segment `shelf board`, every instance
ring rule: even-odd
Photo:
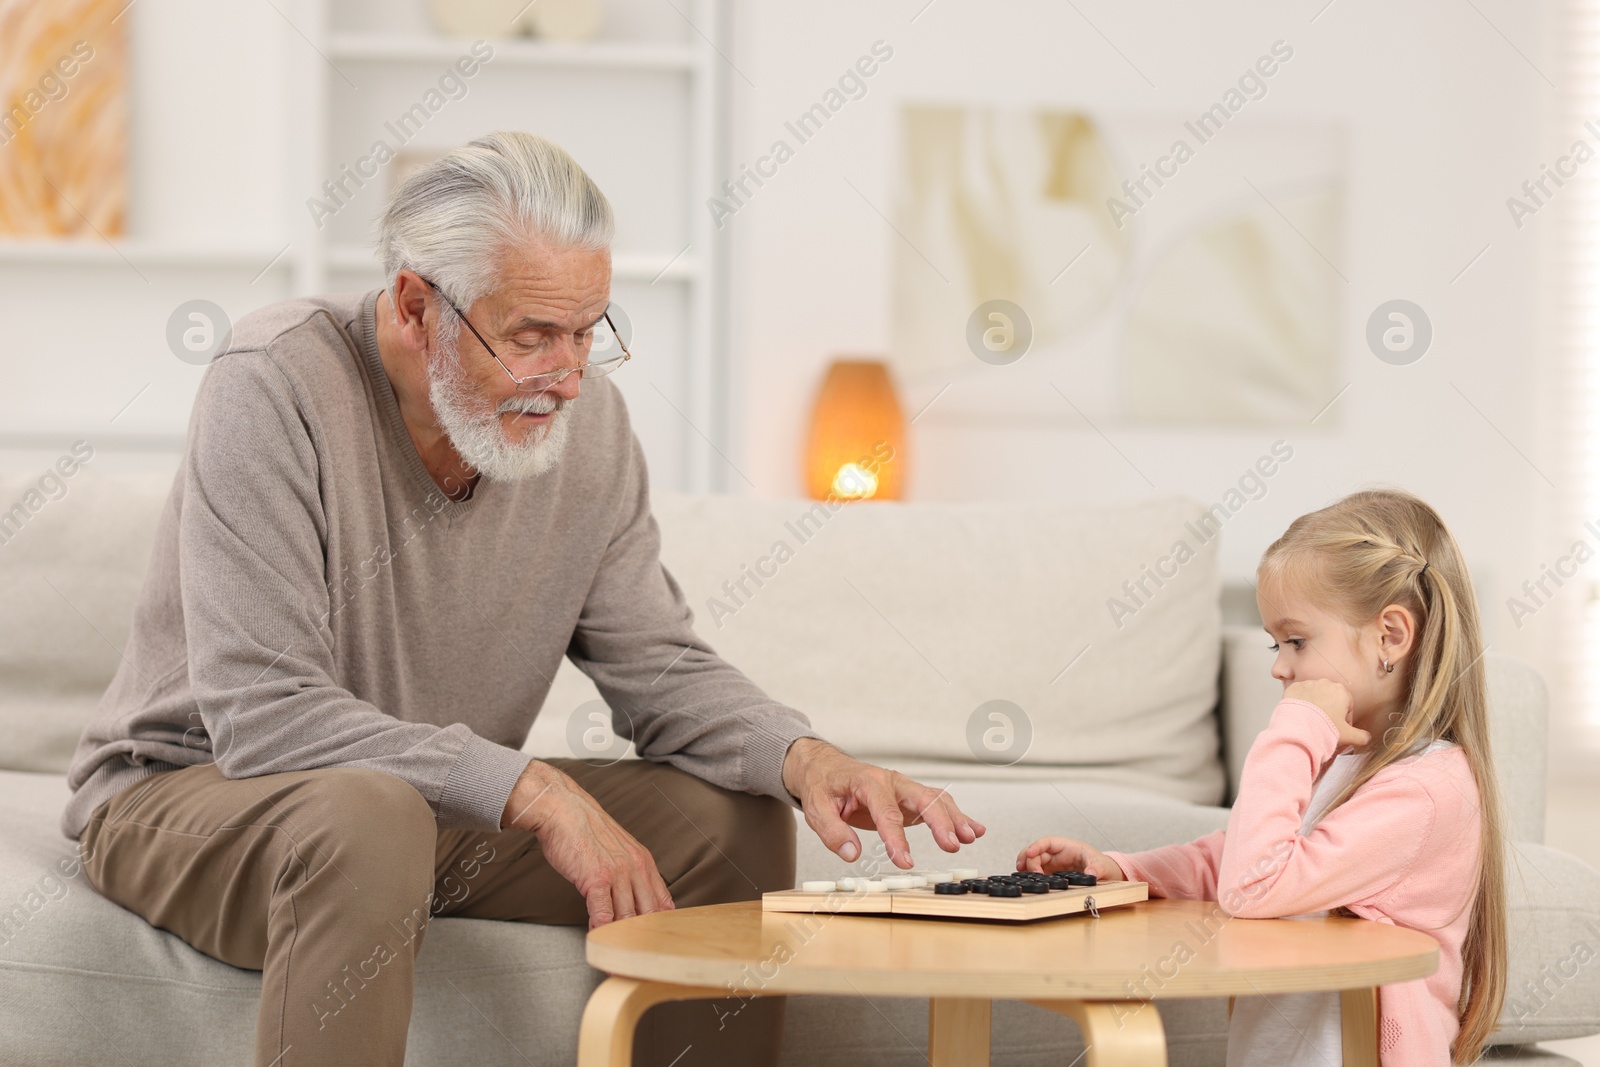
[[[203,245],[180,242],[152,242],[133,240],[108,243],[103,240],[73,240],[52,241],[0,241],[0,265],[119,266],[131,262],[138,266],[161,267],[220,267],[265,271],[270,262],[273,270],[287,269],[293,260],[280,246],[248,244],[224,245]]]
[[[509,38],[489,41],[494,50],[493,65],[584,67],[654,71],[694,71],[700,62],[695,50],[688,46],[622,42],[571,43]],[[360,33],[333,33],[329,39],[330,53],[335,60],[450,63],[470,51],[472,41],[445,37]]]
[[[0,265],[45,266],[121,266],[189,268],[194,267],[233,268],[258,272],[287,270],[296,262],[291,249],[261,245],[196,245],[179,242],[124,241],[111,244],[101,241],[53,241],[0,242]],[[613,256],[613,278],[626,281],[689,280],[698,277],[699,262],[690,256],[671,257],[656,255],[622,254]],[[325,250],[327,267],[347,271],[380,271],[380,266],[371,250],[357,245],[330,245]]]
[[[683,254],[675,258],[667,256],[631,254],[613,254],[613,280],[630,281],[674,281],[693,280],[699,276],[699,261]],[[381,267],[373,253],[364,247],[353,245],[332,245],[326,249],[327,264],[333,270],[379,272]]]

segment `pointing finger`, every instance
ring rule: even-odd
[[[927,825],[936,843],[946,852],[957,852],[961,844],[953,812],[954,806],[947,793],[943,790],[925,789],[919,799],[918,806],[919,814],[913,822],[921,822]]]
[[[890,859],[896,866],[908,870],[913,864],[909,845],[904,832],[904,816],[899,807],[898,799],[889,784],[880,779],[872,779],[867,785],[866,804],[874,826],[885,845]]]
[[[808,801],[804,807],[806,822],[828,849],[846,862],[854,862],[861,854],[860,838],[832,806],[819,806],[813,801]]]

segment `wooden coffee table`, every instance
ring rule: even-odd
[[[1424,933],[1359,919],[1261,920],[1230,919],[1212,902],[1154,900],[1103,911],[1099,919],[1084,916],[1020,925],[846,915],[763,913],[759,902],[717,905],[651,914],[607,925],[588,934],[587,960],[610,976],[594,992],[582,1018],[578,1067],[628,1067],[635,1025],[646,1009],[667,1001],[741,997],[810,994],[920,997],[930,1000],[929,1061],[932,1067],[987,1067],[989,1060],[991,1001],[998,998],[1026,1001],[1073,1018],[1084,1032],[1088,1067],[1165,1067],[1166,1042],[1158,1011],[1147,1000],[1338,990],[1342,993],[1345,1067],[1378,1067],[1376,986],[1426,977],[1438,968],[1437,942]]]

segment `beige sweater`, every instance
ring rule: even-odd
[[[480,482],[469,501],[452,503],[434,486],[409,438],[376,347],[373,293],[275,304],[239,321],[227,353],[209,367],[192,412],[186,452],[162,518],[124,661],[75,751],[62,830],[74,840],[102,801],[152,773],[213,760],[230,779],[338,765],[374,768],[408,780],[432,805],[442,826],[494,830],[529,756],[519,752],[564,655],[593,679],[642,756],[668,762],[723,787],[789,799],[781,783],[781,762],[792,740],[814,735],[805,716],[770,699],[694,634],[686,599],[659,561],[659,533],[650,511],[645,463],[619,391],[605,378],[584,382],[561,462],[545,475],[520,483]]]

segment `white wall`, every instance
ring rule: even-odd
[[[1296,50],[1252,112],[1260,118],[1342,120],[1349,136],[1340,381],[1353,383],[1331,419],[1259,430],[1166,430],[1103,426],[1111,443],[1076,417],[1003,425],[964,418],[958,389],[940,398],[912,428],[912,499],[1129,498],[1152,492],[1117,449],[1162,491],[1214,501],[1279,437],[1292,443],[1296,456],[1225,529],[1222,554],[1228,577],[1246,578],[1263,548],[1293,517],[1370,482],[1398,483],[1433,502],[1451,524],[1474,567],[1493,649],[1531,660],[1557,682],[1552,648],[1562,623],[1546,611],[1517,631],[1505,609],[1505,597],[1574,539],[1552,519],[1561,472],[1552,435],[1558,384],[1547,380],[1539,327],[1546,291],[1540,244],[1556,223],[1547,211],[1517,232],[1504,202],[1572,137],[1549,120],[1561,100],[1533,64],[1555,81],[1555,4],[1514,0],[1452,1],[1383,6],[1358,0],[1228,3],[990,0],[919,0],[873,5],[824,1],[803,6],[737,3],[732,160],[752,161],[859,56],[882,38],[895,57],[731,219],[739,464],[762,496],[799,494],[799,442],[821,371],[836,352],[885,352],[890,346],[890,258],[899,236],[873,208],[893,218],[900,103],[931,100],[1063,105],[1111,114],[1189,116],[1206,108],[1278,38]],[[1435,324],[1433,349],[1412,367],[1388,366],[1366,349],[1363,326],[1375,305],[1398,296],[1420,303]],[[1568,774],[1600,750],[1590,730],[1562,703],[1554,752]],[[1454,281],[1486,244],[1490,251]]]

